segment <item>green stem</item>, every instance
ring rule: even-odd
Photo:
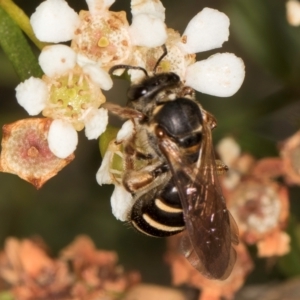
[[[45,43],[44,43],[38,40],[35,35],[33,31],[28,17],[21,8],[18,7],[13,1],[9,0],[0,0],[0,5],[6,12],[14,21],[26,34],[33,43],[41,50],[45,46],[49,44]]]
[[[38,63],[38,61],[22,32],[19,27],[2,8],[0,5],[0,45],[9,60],[13,65],[15,70],[19,77],[22,82],[32,76],[37,77],[41,77],[43,73]]]

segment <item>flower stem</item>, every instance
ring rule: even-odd
[[[28,17],[21,8],[16,5],[12,0],[0,0],[0,5],[6,12],[14,21],[26,34],[29,38],[40,50],[45,46],[48,44],[44,43],[38,40],[35,36],[30,23]]]
[[[38,61],[31,48],[27,40],[24,36],[20,28],[11,18],[0,5],[0,46],[13,66],[21,81],[25,80],[32,76],[36,77],[40,77],[44,74],[38,63]]]

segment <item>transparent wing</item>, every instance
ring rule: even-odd
[[[206,276],[211,278],[220,279],[225,279],[230,275],[236,259],[236,253],[232,245],[238,243],[238,229],[226,206],[225,200],[222,194],[218,179],[216,162],[212,145],[211,128],[208,123],[204,123],[202,131],[203,137],[198,161],[193,166],[184,161],[184,156],[180,154],[180,150],[174,142],[166,136],[160,139],[159,146],[166,157],[169,163],[179,193],[183,208],[186,227],[186,232],[182,242],[182,249],[185,255],[192,265]]]

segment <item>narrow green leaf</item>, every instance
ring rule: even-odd
[[[6,12],[14,21],[26,34],[35,45],[41,50],[44,46],[48,45],[48,43],[44,43],[38,40],[35,35],[32,28],[28,17],[21,8],[16,5],[13,1],[9,0],[0,0],[0,5]]]
[[[33,53],[26,39],[20,29],[4,10],[0,6],[0,45],[10,61],[13,65],[21,81],[25,80],[32,76],[37,77],[41,77],[43,73],[38,63],[37,59]]]
[[[292,65],[295,64],[295,57],[292,64],[289,57],[290,53],[286,45],[295,44],[286,33],[290,29],[285,18],[285,10],[284,1],[263,0],[265,1],[257,0],[246,1],[244,0],[231,0],[226,2],[227,6],[225,10],[230,19],[232,33],[235,35],[238,41],[255,61],[265,67],[280,78],[285,79],[289,78]]]

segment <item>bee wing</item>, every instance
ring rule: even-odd
[[[183,161],[182,156],[176,143],[166,137],[160,139],[159,144],[160,148],[168,160],[179,194],[183,208],[186,227],[186,232],[182,242],[182,249],[186,257],[194,267],[208,277],[218,279],[225,279],[230,275],[236,259],[236,252],[231,244],[238,244],[238,230],[234,220],[227,209],[218,179],[216,162],[212,144],[211,127],[204,122],[202,132],[203,136],[198,160],[196,166]]]

